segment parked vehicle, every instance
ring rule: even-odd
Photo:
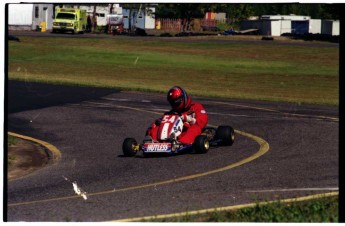
[[[57,8],[55,18],[53,22],[53,26],[52,31],[53,33],[58,32],[72,32],[73,34],[78,33],[84,33],[86,29],[87,21],[86,11],[84,10],[77,9],[71,8]]]

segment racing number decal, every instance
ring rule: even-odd
[[[166,122],[174,123],[175,121],[176,116],[174,115],[165,115],[162,120],[162,123],[168,123]]]
[[[171,128],[172,128],[177,116],[175,115],[165,115],[162,119],[159,132],[159,139],[161,140],[165,140],[169,138]]]

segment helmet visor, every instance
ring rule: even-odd
[[[183,96],[182,96],[180,97],[179,97],[175,99],[169,99],[169,101],[170,105],[174,108],[176,108],[180,106],[183,100]]]

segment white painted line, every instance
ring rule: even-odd
[[[120,102],[132,101],[130,99],[126,99],[116,98],[101,98],[105,100],[116,101],[122,101]]]
[[[264,111],[282,114],[282,115],[286,116],[304,118],[311,118],[319,120],[329,120],[337,122],[339,122],[339,118],[320,115],[312,115],[293,113],[283,112],[279,110],[261,107],[257,107],[239,104],[230,103],[226,102],[216,101],[203,101],[206,102],[216,104],[220,104],[237,107],[246,108]]]
[[[218,115],[227,116],[240,117],[255,118],[257,118],[257,116],[243,115],[235,114],[223,113],[207,112],[209,115]]]
[[[168,109],[155,108],[151,110],[156,111],[168,112],[171,110]]]

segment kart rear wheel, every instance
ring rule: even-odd
[[[220,144],[223,145],[227,146],[231,146],[234,142],[235,138],[235,134],[234,129],[230,126],[220,126],[217,128],[216,135],[216,139],[217,139],[221,140]]]
[[[207,137],[208,136],[200,135],[196,137],[193,144],[194,149],[196,153],[203,154],[208,152],[210,146],[209,143],[209,139],[208,141]]]
[[[138,144],[134,138],[126,138],[123,142],[122,148],[123,152],[124,155],[128,157],[130,157],[135,156],[138,150]]]

